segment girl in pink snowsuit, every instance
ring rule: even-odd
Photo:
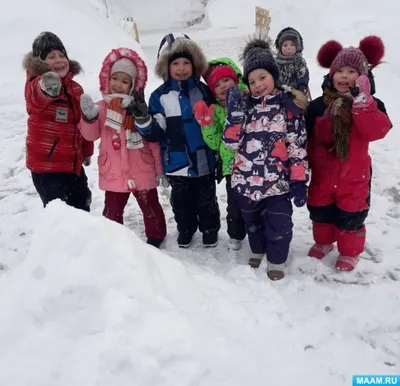
[[[81,106],[83,114],[80,127],[81,133],[85,139],[94,141],[100,138],[100,149],[98,158],[99,174],[99,188],[105,191],[105,203],[103,214],[107,218],[123,224],[123,212],[131,193],[134,195],[143,213],[147,243],[159,248],[166,235],[166,225],[164,213],[158,199],[157,187],[161,181],[164,187],[168,187],[168,182],[163,174],[159,143],[147,143],[135,129],[134,120],[129,108],[135,104],[134,96],[143,93],[147,80],[147,68],[144,62],[135,51],[125,48],[113,49],[104,60],[100,74],[100,89],[104,99],[95,104],[89,95],[83,94],[81,98]]]

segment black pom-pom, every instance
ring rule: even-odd
[[[267,50],[271,52],[272,42],[271,38],[267,37],[268,38],[264,38],[262,37],[258,36],[253,38],[249,41],[247,43],[243,50],[242,54],[240,56],[240,61],[244,61],[246,57],[253,49],[258,49],[256,48]]]

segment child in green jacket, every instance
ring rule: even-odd
[[[217,100],[217,104],[213,104],[208,107],[204,101],[197,102],[194,107],[195,116],[202,128],[202,133],[204,141],[212,150],[216,151],[222,164],[222,170],[219,170],[219,180],[225,177],[226,181],[227,201],[227,231],[230,238],[228,248],[232,250],[238,250],[241,246],[241,242],[246,236],[245,226],[240,209],[236,201],[235,195],[231,188],[231,173],[235,158],[235,151],[230,149],[226,148],[222,141],[222,137],[225,126],[225,121],[227,114],[226,107],[226,98],[227,90],[232,87],[238,85],[241,90],[248,90],[241,79],[242,75],[240,70],[234,61],[228,58],[218,58],[208,62],[208,68],[204,76],[204,78]]]

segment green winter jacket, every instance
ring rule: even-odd
[[[233,165],[236,151],[228,148],[222,143],[222,136],[224,131],[227,112],[226,108],[217,103],[214,112],[214,119],[211,125],[202,127],[202,133],[204,141],[211,149],[217,152],[222,161],[222,176],[231,175]],[[220,63],[226,64],[232,68],[238,76],[239,80],[238,87],[239,85],[240,90],[244,90],[248,87],[242,82],[242,74],[240,69],[234,61],[229,58],[224,57],[215,59],[208,62],[209,65]]]

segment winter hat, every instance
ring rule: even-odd
[[[165,81],[169,78],[169,66],[172,61],[178,58],[183,57],[191,61],[193,68],[193,72],[196,77],[200,78],[207,65],[207,61],[201,48],[185,34],[173,34],[171,33],[164,36],[160,44],[157,56],[157,61],[155,69],[155,74]]]
[[[117,72],[122,72],[127,74],[131,76],[132,80],[132,87],[134,86],[136,77],[137,76],[137,72],[136,68],[134,64],[130,59],[126,58],[124,58],[117,60],[112,66],[110,72],[110,76]]]
[[[298,31],[291,27],[286,27],[279,32],[275,41],[275,46],[278,52],[281,52],[281,49],[284,42],[289,40],[294,42],[296,49],[296,53],[301,53],[303,50],[303,41],[302,37]]]
[[[55,34],[51,32],[46,31],[39,34],[35,39],[32,45],[33,57],[39,57],[43,60],[45,60],[47,56],[51,51],[56,50],[61,51],[68,60],[67,52],[63,44],[59,38]]]
[[[385,49],[381,38],[374,36],[368,36],[361,40],[358,48],[353,47],[343,48],[339,42],[332,40],[324,44],[320,49],[317,56],[317,60],[321,67],[330,68],[329,75],[331,78],[335,72],[342,67],[348,66],[357,70],[360,75],[368,75],[370,69],[381,63],[381,59],[383,58]]]
[[[111,74],[120,71],[124,72],[130,75],[133,81],[132,84],[135,90],[139,92],[140,89],[144,89],[146,85],[148,77],[148,72],[146,64],[136,51],[126,48],[119,48],[117,49],[113,49],[106,57],[103,62],[99,76],[100,86],[100,90],[104,96],[110,93],[109,86],[109,82]]]
[[[230,78],[234,80],[237,85],[238,81],[238,76],[232,67],[224,63],[217,63],[209,65],[209,66],[204,78],[209,87],[214,94],[215,90],[215,86],[218,81],[224,78]]]
[[[279,79],[279,69],[273,55],[271,51],[271,39],[265,40],[261,38],[254,38],[247,43],[241,56],[241,60],[243,61],[243,80],[248,86],[248,77],[251,72],[257,69],[265,69],[273,76],[276,86]]]

